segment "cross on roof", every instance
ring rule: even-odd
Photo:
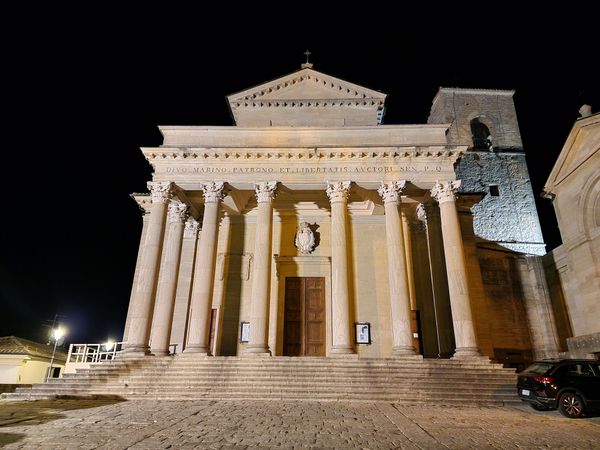
[[[308,50],[307,49],[304,53],[305,56],[306,54],[306,64],[309,64],[309,57],[311,54],[312,53]]]
[[[307,49],[304,53],[304,54],[306,57],[306,62],[301,65],[302,68],[312,68],[313,64],[309,62],[309,57],[312,53],[308,50]]]

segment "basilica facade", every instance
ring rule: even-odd
[[[556,330],[555,316],[561,312],[549,297],[540,257],[545,251],[529,179],[511,91],[439,88],[426,123],[414,125],[383,125],[386,95],[317,71],[306,63],[299,71],[227,97],[234,121],[234,126],[162,126],[163,146],[141,150],[154,170],[148,193],[131,194],[143,211],[143,229],[124,335],[126,353],[133,355],[163,355],[367,357],[487,357],[515,367],[532,358],[556,355],[564,344]]]

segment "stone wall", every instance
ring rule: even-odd
[[[513,91],[458,89],[441,88],[434,100],[428,123],[451,123],[447,136],[449,143],[470,146],[470,150],[463,156],[456,169],[457,178],[462,180],[461,193],[487,193],[486,197],[473,208],[474,220],[474,229],[478,238],[496,243],[512,251],[529,254],[542,255],[546,252],[522,146],[516,113],[512,97]],[[472,119],[477,119],[489,128],[492,147],[490,151],[478,151],[474,149],[471,123]]]
[[[457,178],[462,180],[461,192],[483,192],[487,194],[473,209],[475,234],[481,239],[494,242],[510,250],[521,253],[537,255],[544,255],[545,248],[524,154],[489,152],[480,152],[472,151],[465,154],[459,163],[457,169]],[[490,186],[497,186],[497,195],[490,191]]]

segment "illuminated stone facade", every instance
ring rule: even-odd
[[[227,97],[236,125],[228,127],[205,126],[159,127],[165,139],[161,147],[141,149],[154,170],[149,195],[133,194],[145,213],[141,245],[124,336],[128,353],[164,355],[169,351],[185,354],[265,356],[270,355],[347,357],[478,357],[482,354],[514,366],[531,357],[557,353],[553,319],[540,313],[549,297],[538,289],[537,256],[544,251],[510,92],[440,89],[427,125],[381,125],[386,95],[316,71],[308,64],[300,71]],[[369,343],[356,343],[358,327],[369,327]],[[299,245],[298,231],[304,233],[305,248]],[[250,328],[247,342],[241,332]]]

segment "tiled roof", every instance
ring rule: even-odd
[[[0,354],[22,354],[37,357],[51,358],[53,350],[53,346],[43,344],[13,336],[7,336],[3,337],[0,337]],[[55,355],[55,359],[61,361],[65,361],[67,356],[66,353],[57,349]]]

